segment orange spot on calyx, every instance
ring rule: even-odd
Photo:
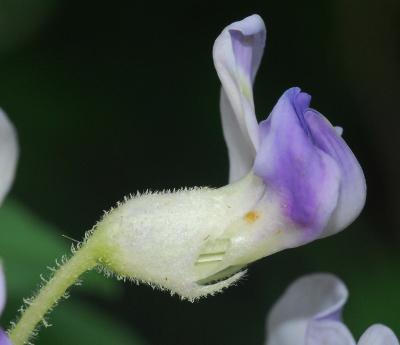
[[[245,221],[251,224],[255,222],[260,216],[256,211],[251,211],[247,213],[246,213],[244,217]]]

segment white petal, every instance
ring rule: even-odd
[[[311,322],[323,320],[340,320],[341,310],[348,297],[348,293],[346,287],[339,279],[332,275],[322,273],[309,275],[301,278],[292,283],[273,307],[268,317],[267,324],[267,334],[268,336],[266,344],[271,345],[300,345],[305,344],[307,328]]]
[[[306,340],[305,345],[355,345],[354,339],[347,327],[341,322],[328,320],[322,321],[315,321],[310,323],[306,335]]]
[[[399,342],[393,331],[383,325],[377,324],[368,328],[364,333],[360,339],[358,345],[399,345]]]
[[[336,133],[340,136],[344,135],[343,134],[343,128],[339,126],[335,126],[334,129],[335,127]]]
[[[247,142],[243,135],[233,111],[223,88],[221,91],[221,98],[220,103],[224,133],[224,137],[228,147],[229,161],[230,166],[229,169],[229,182],[235,182],[247,174],[252,167],[255,156],[255,148]]]
[[[3,270],[1,264],[0,267],[0,316],[4,308],[6,297],[6,288],[4,275]]]
[[[18,149],[17,136],[14,128],[12,124],[9,120],[4,112],[0,108],[0,203],[3,201],[5,196],[9,190],[13,181],[15,173],[18,155]]]
[[[265,43],[266,32],[263,20],[257,15],[253,15],[238,22],[233,23],[225,28],[216,40],[213,49],[214,64],[222,84],[221,100],[220,104],[224,134],[227,143],[230,161],[230,182],[237,180],[250,171],[259,143],[258,132],[258,124],[255,114],[252,85],[262,57]]]

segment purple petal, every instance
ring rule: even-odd
[[[305,345],[355,345],[354,339],[350,332],[346,326],[340,322],[336,321],[324,320],[326,321],[312,322],[310,323],[306,334]]]
[[[311,132],[316,146],[334,159],[339,167],[341,174],[338,203],[336,208],[331,217],[330,223],[324,231],[324,236],[328,236],[345,228],[359,215],[365,203],[366,193],[366,187],[364,174],[355,156],[342,138],[337,129],[332,126],[325,117],[316,111],[308,109],[305,113],[305,120]]]
[[[230,162],[230,182],[236,180],[248,173],[251,169],[257,148],[259,144],[257,119],[255,115],[252,86],[254,79],[262,58],[265,43],[266,31],[262,19],[257,15],[253,15],[242,20],[231,24],[225,28],[216,40],[213,49],[214,64],[222,84],[221,99],[220,105],[225,139],[227,143]]]
[[[0,329],[0,345],[12,345],[11,342],[8,337],[4,331]]]
[[[308,330],[310,326],[320,322],[339,322],[341,318],[342,309],[347,299],[348,295],[346,287],[339,279],[332,275],[328,274],[313,274],[301,278],[292,283],[273,307],[269,315],[267,324],[268,340],[265,344],[272,345],[298,345],[301,340],[306,338]]]
[[[0,108],[0,203],[2,202],[5,196],[8,192],[14,179],[18,155],[18,146],[16,133],[14,128],[4,112]]]
[[[384,325],[377,324],[372,326],[367,329],[359,340],[358,345],[399,345],[399,342],[393,331]]]
[[[261,177],[268,188],[278,196],[283,212],[287,218],[301,229],[303,234],[303,243],[319,237],[336,207],[338,199],[341,174],[338,164],[328,153],[316,146],[312,135],[303,114],[308,107],[310,99],[309,95],[300,92],[299,88],[292,88],[285,92],[276,105],[268,119],[260,123],[260,133],[261,143],[255,161],[254,172],[257,176]]]

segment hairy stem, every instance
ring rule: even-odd
[[[17,323],[12,328],[9,332],[10,339],[13,345],[20,345],[27,344],[30,338],[37,326],[43,319],[47,312],[51,310],[58,300],[63,297],[69,287],[74,284],[83,273],[94,268],[97,264],[99,256],[99,247],[96,240],[91,239],[79,249],[74,254],[71,258],[58,269],[50,280],[41,289],[37,295],[33,298]]]

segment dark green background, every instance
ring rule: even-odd
[[[227,182],[228,164],[218,110],[219,81],[214,70],[211,53],[213,42],[225,25],[256,12],[264,18],[268,29],[267,48],[255,86],[256,109],[260,120],[265,118],[283,90],[297,85],[313,95],[313,105],[334,123],[344,127],[344,137],[358,157],[367,177],[368,201],[362,216],[343,233],[307,246],[277,254],[253,265],[246,279],[223,294],[192,304],[142,286],[105,281],[91,274],[87,288],[77,288],[70,300],[61,304],[53,318],[55,326],[42,331],[37,344],[84,344],[90,340],[114,344],[139,344],[263,344],[266,311],[290,281],[307,272],[330,271],[342,277],[350,288],[350,300],[345,313],[347,323],[357,337],[372,322],[386,323],[400,335],[400,217],[400,145],[398,104],[400,67],[400,3],[394,0],[368,1],[354,0],[306,1],[250,1],[239,3],[229,1],[147,2],[117,1],[111,2],[38,0],[32,1],[0,0],[0,105],[9,115],[18,130],[21,148],[19,167],[13,191],[1,213],[3,217],[0,250],[9,279],[9,300],[3,326],[13,317],[20,301],[35,288],[41,272],[68,248],[70,242],[60,234],[80,240],[105,211],[130,192],[200,185],[221,186]],[[108,318],[97,320],[102,313]]]

